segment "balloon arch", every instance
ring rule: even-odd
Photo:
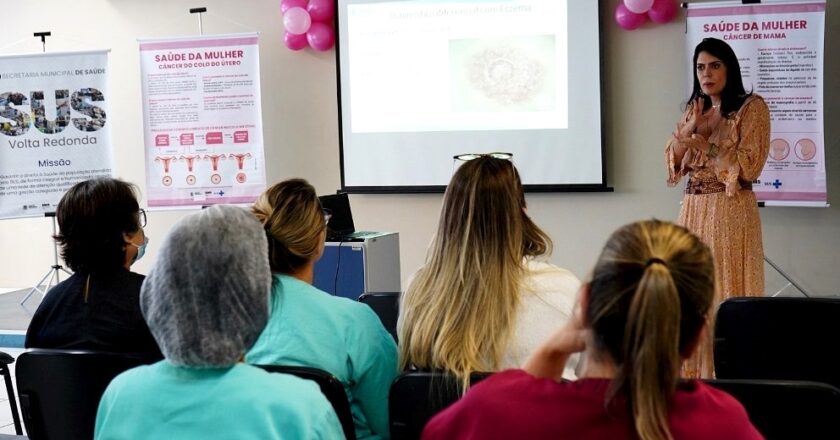
[[[326,51],[332,48],[335,42],[335,32],[332,25],[335,9],[333,0],[282,0],[280,6],[285,30],[284,43],[288,49],[299,51],[309,46],[318,51]]]
[[[280,7],[285,28],[284,43],[289,49],[296,51],[302,50],[308,46],[319,51],[326,51],[332,48],[335,42],[335,31],[333,27],[333,20],[335,12],[335,6],[333,0],[281,0]],[[623,0],[616,8],[614,16],[616,22],[622,29],[629,30],[637,29],[649,19],[654,22],[662,24],[669,22],[676,16],[679,7],[675,0]]]
[[[676,0],[623,0],[617,7],[615,11],[615,22],[623,29],[628,30],[632,30],[636,29],[642,25],[649,19],[654,22],[662,24],[670,21],[677,15],[678,7]]]

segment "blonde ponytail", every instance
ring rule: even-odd
[[[669,440],[673,439],[668,422],[669,405],[677,387],[681,362],[702,329],[714,292],[714,277],[711,253],[706,245],[684,228],[670,223],[653,220],[631,224],[621,228],[610,237],[594,269],[586,315],[592,329],[597,349],[608,353],[619,368],[607,400],[620,391],[626,395],[637,435],[642,440]]]
[[[670,397],[676,388],[681,360],[679,351],[680,309],[679,295],[668,268],[664,263],[655,263],[647,266],[641,278],[631,303],[625,330],[624,351],[627,357],[623,368],[626,379],[636,431],[641,439],[672,439],[668,423],[668,409]]]
[[[252,213],[262,223],[268,239],[268,249],[270,266],[273,273],[293,274],[310,261],[318,257],[323,243],[323,233],[326,227],[321,207],[314,188],[304,179],[290,179],[274,185],[263,193],[252,206]]]

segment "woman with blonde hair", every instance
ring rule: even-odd
[[[251,209],[263,226],[268,240],[269,263],[273,276],[271,292],[271,315],[264,331],[246,356],[247,363],[261,365],[292,365],[313,367],[327,371],[339,379],[347,391],[358,439],[389,438],[388,413],[388,392],[396,373],[396,344],[379,319],[367,305],[331,295],[312,286],[314,265],[323,252],[327,222],[313,187],[303,179],[291,179],[274,185],[261,195]]]
[[[427,440],[451,438],[501,438],[556,439],[562,438],[663,440],[728,438],[743,440],[761,439],[742,406],[732,397],[697,380],[680,381],[680,365],[697,349],[714,295],[714,268],[710,249],[684,227],[652,219],[627,225],[612,233],[593,271],[592,280],[582,289],[580,313],[535,352],[522,370],[512,370],[494,375],[476,386],[460,401],[434,418],[426,427],[423,438]],[[570,353],[585,351],[579,379],[573,382],[557,382]]]
[[[429,250],[425,264],[415,275],[402,299],[398,324],[401,368],[438,369],[454,373],[466,389],[471,372],[485,372],[520,366],[530,353],[552,332],[557,323],[569,319],[580,282],[571,272],[535,259],[550,252],[552,241],[527,215],[523,190],[517,170],[510,161],[485,155],[466,162],[457,170],[446,191],[437,232]],[[574,377],[571,367],[566,375]]]

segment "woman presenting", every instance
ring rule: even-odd
[[[715,304],[734,296],[762,296],[764,292],[763,253],[761,227],[756,198],[752,190],[752,182],[759,177],[768,155],[770,132],[769,109],[760,96],[745,91],[737,58],[730,46],[718,39],[706,38],[696,47],[693,58],[694,74],[693,90],[685,111],[665,149],[669,186],[676,186],[684,175],[688,176],[684,199],[677,222],[699,236],[711,249],[714,259],[716,285]],[[682,367],[687,377],[709,377],[713,376],[712,339],[709,334],[693,357]]]

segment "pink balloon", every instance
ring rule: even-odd
[[[309,30],[312,23],[309,13],[304,9],[300,7],[290,7],[283,16],[284,27],[287,32],[298,35],[304,34]]]
[[[648,11],[652,6],[655,0],[624,0],[623,3],[627,9],[631,12],[638,14],[642,14]]]
[[[335,40],[335,34],[332,28],[327,24],[319,22],[314,22],[306,35],[309,45],[316,50],[321,51],[326,51],[333,47]]]
[[[280,6],[281,14],[285,14],[287,10],[293,7],[297,7],[306,8],[307,4],[307,0],[281,0]]]
[[[670,22],[677,14],[678,10],[678,6],[674,0],[655,0],[653,4],[647,13],[648,17],[654,22],[662,24]]]
[[[307,9],[313,21],[324,22],[331,20],[333,18],[335,11],[334,2],[331,0],[309,0]]]
[[[637,14],[630,11],[621,3],[619,3],[615,12],[615,21],[622,29],[629,30],[634,30],[641,26],[646,20],[647,16],[643,14]]]
[[[302,50],[308,45],[307,38],[306,34],[293,34],[285,31],[284,36],[284,42],[285,46],[291,50],[296,51]]]

